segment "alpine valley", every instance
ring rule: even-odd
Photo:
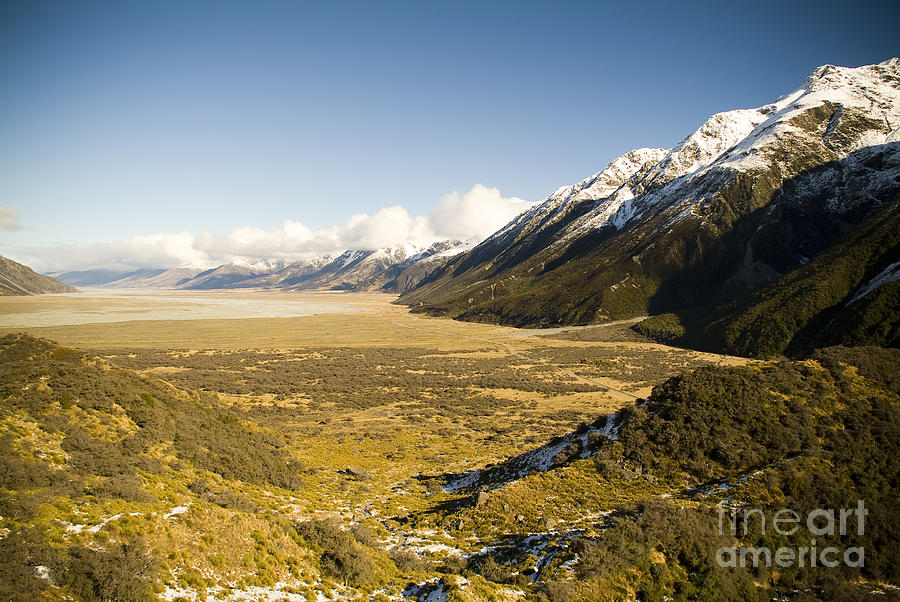
[[[758,357],[805,350],[824,344],[872,344],[898,346],[898,201],[900,197],[900,66],[893,60],[854,69],[825,65],[810,75],[799,89],[765,106],[715,114],[672,149],[645,148],[629,151],[580,183],[562,187],[484,241],[440,241],[424,249],[407,243],[375,250],[348,250],[336,257],[324,256],[301,261],[267,259],[223,265],[209,270],[188,267],[121,272],[98,270],[49,274],[72,286],[169,287],[190,290],[250,288],[395,292],[414,312],[522,327],[581,325],[646,315],[657,316],[638,328],[651,337],[703,349]]]
[[[353,250],[309,259],[261,258],[204,269],[193,266],[52,273],[67,286],[0,257],[0,305],[0,600],[230,600],[461,602],[900,600],[900,200],[900,60],[855,68],[821,66],[795,91],[760,108],[719,112],[672,149],[633,149],[578,184],[562,187],[485,239]],[[315,304],[315,312],[250,314],[251,304]],[[242,314],[189,314],[187,304],[237,307]],[[67,285],[142,290],[42,296],[38,293],[72,292]],[[4,317],[28,314],[35,319],[16,329]]]

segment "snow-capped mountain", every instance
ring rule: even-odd
[[[624,154],[598,173],[574,185],[562,187],[469,252],[456,257],[402,300],[422,310],[464,318],[523,325],[585,323],[692,307],[715,306],[743,296],[800,267],[841,238],[873,213],[897,203],[900,177],[900,63],[893,59],[880,64],[854,68],[823,66],[810,75],[799,89],[765,106],[715,114],[672,149],[640,149]]]
[[[409,243],[372,250],[348,250],[335,257],[327,255],[291,262],[281,259],[262,259],[226,264],[205,270],[192,266],[167,269],[140,269],[131,271],[95,270],[60,272],[51,274],[70,285],[124,288],[175,288],[189,290],[204,290],[246,288],[272,288],[294,290],[339,290],[403,292],[414,286],[457,254],[472,248],[476,241],[445,240],[423,248]]]
[[[398,263],[394,264],[385,270],[384,277],[385,282],[380,287],[383,291],[393,293],[403,293],[418,285],[444,265],[453,257],[471,249],[477,243],[477,239],[469,239],[465,241],[454,240],[440,241]]]
[[[296,290],[307,289],[372,290],[376,290],[385,282],[380,278],[388,268],[401,262],[418,253],[420,249],[413,245],[404,244],[370,251],[364,250],[348,250],[323,266],[317,271],[299,279],[284,281],[283,285]]]
[[[258,261],[251,263],[230,263],[201,272],[189,280],[180,284],[177,288],[196,289],[215,289],[239,287],[246,281],[275,272],[285,267],[285,261]]]
[[[471,247],[472,242],[442,241],[424,249],[408,243],[374,250],[347,250],[336,257],[324,256],[287,263],[283,261],[261,261],[249,264],[227,264],[198,274],[194,277],[177,285],[179,289],[198,290],[236,288],[275,288],[293,290],[341,290],[372,291],[385,289],[390,292],[403,292],[449,260],[455,254]]]

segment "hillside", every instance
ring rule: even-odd
[[[467,565],[490,580],[520,584],[523,576],[537,583],[544,600],[612,599],[795,600],[897,599],[898,571],[892,559],[900,549],[890,526],[898,519],[897,489],[900,404],[900,350],[830,348],[817,352],[810,361],[759,364],[741,368],[702,368],[674,378],[655,388],[651,397],[528,452],[479,471],[440,477],[444,489],[462,497],[443,522],[497,535],[502,542],[470,558]],[[795,562],[766,566],[764,553],[757,568],[752,564],[721,565],[721,550],[798,550],[813,540],[819,549],[864,549],[864,567],[841,561],[828,568]],[[804,526],[785,536],[772,529],[771,519],[785,507],[805,517],[817,509],[858,508],[860,499],[868,512],[843,533],[813,533]],[[765,515],[768,529],[758,518]]]
[[[817,348],[833,345],[874,345],[900,348],[900,301],[896,270],[900,256],[900,203],[898,199],[866,219],[846,236],[801,267],[751,294],[708,315],[699,317],[687,311],[683,320],[688,327],[687,334],[677,340],[684,344],[749,356],[763,357],[786,353],[792,356],[805,356]]]
[[[163,270],[153,270],[121,271],[98,268],[98,269],[51,272],[49,275],[69,285],[86,287],[103,286],[121,279],[130,277],[142,273],[148,273],[157,274]]]
[[[0,296],[15,296],[41,294],[78,292],[76,289],[54,278],[42,275],[35,272],[29,267],[11,260],[0,255]]]
[[[359,360],[438,369],[449,358],[378,349],[215,354],[126,350],[104,359],[25,335],[0,338],[0,559],[0,595],[5,599],[149,600],[163,594],[168,598],[273,599],[357,598],[379,592],[392,598],[454,595],[466,600],[575,599],[606,591],[630,599],[897,599],[896,536],[900,408],[900,350],[828,348],[804,362],[769,362],[740,367],[701,367],[657,385],[651,396],[499,463],[461,473],[453,472],[465,455],[512,448],[503,437],[486,436],[481,452],[470,438],[498,432],[497,409],[513,408],[499,399],[434,399],[425,414],[448,419],[431,425],[427,415],[407,415],[391,393],[360,398],[352,393],[364,385],[382,391],[408,370],[370,373],[359,369]],[[717,564],[716,550],[731,546],[808,547],[808,530],[783,538],[749,523],[747,537],[717,532],[721,505],[756,509],[770,517],[777,509],[855,508],[859,499],[866,505],[865,532],[815,536],[820,548],[864,548],[865,566],[732,569]],[[166,375],[224,393],[198,392],[173,386],[147,374]],[[453,439],[444,431],[464,418],[469,436]],[[144,375],[115,366],[110,360],[142,367]],[[392,418],[380,428],[372,421],[390,409]],[[435,392],[459,385],[446,375]],[[300,388],[310,400],[298,403],[297,382],[310,382]],[[327,383],[310,376],[332,373]],[[526,388],[549,383],[535,378]]]
[[[642,149],[622,155],[601,172],[575,185],[562,188],[467,253],[458,256],[400,299],[415,311],[520,326],[585,324],[666,312],[705,314],[744,297],[802,267],[886,207],[897,203],[900,192],[900,62],[896,59],[856,69],[827,66],[817,69],[798,90],[766,106],[716,114],[672,150]],[[893,252],[889,249],[862,268],[860,278],[877,275]]]
[[[169,269],[158,268],[154,269],[142,269],[127,271],[121,271],[102,269],[56,272],[51,275],[70,285],[81,286],[127,288],[158,288],[175,287],[188,281],[204,271],[198,268],[188,267],[178,267]]]
[[[187,508],[169,501],[195,478],[210,479],[204,498],[214,508],[247,508],[247,499],[227,489],[232,480],[256,487],[294,489],[303,487],[299,469],[281,449],[279,434],[246,428],[238,416],[209,395],[187,394],[159,381],[116,368],[86,354],[25,335],[9,335],[0,339],[0,394],[2,401],[2,494],[0,500],[4,537],[0,542],[2,556],[0,584],[3,599],[35,599],[43,591],[58,591],[60,587],[81,599],[150,600],[165,557],[152,556],[166,538],[159,538],[169,521]],[[101,541],[94,535],[110,522],[116,537]],[[249,532],[250,526],[235,522],[234,529]]]
[[[228,264],[199,274],[192,278],[179,284],[178,288],[189,289],[244,288],[272,288],[292,290],[337,290],[402,292],[417,284],[466,246],[460,241],[450,240],[435,243],[428,247],[422,248],[409,244],[372,250],[348,250],[336,257],[323,256],[297,262],[260,262],[249,265]]]
[[[140,270],[130,273],[102,286],[126,288],[159,288],[176,287],[187,282],[199,274],[202,270],[190,267],[179,267],[166,270]]]

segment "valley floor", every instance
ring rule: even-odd
[[[740,365],[748,360],[684,350],[649,342],[630,330],[628,321],[601,326],[531,331],[412,315],[383,294],[242,292],[179,293],[151,290],[137,295],[0,298],[0,335],[21,331],[90,352],[108,362],[185,390],[210,392],[237,412],[246,429],[283,435],[285,450],[303,469],[302,488],[261,487],[182,465],[152,484],[153,497],[142,501],[65,502],[50,521],[60,538],[88,536],[109,539],[134,526],[134,515],[146,521],[148,544],[166,555],[169,575],[164,594],[170,599],[211,594],[259,599],[350,596],[356,590],[311,572],[267,561],[269,580],[253,581],[259,565],[247,565],[256,545],[276,558],[281,552],[269,523],[331,517],[358,530],[373,548],[386,550],[409,565],[405,579],[382,581],[377,590],[391,597],[418,592],[420,599],[450,585],[436,580],[487,549],[527,540],[534,576],[547,567],[561,541],[580,535],[615,506],[662,488],[646,480],[589,495],[571,483],[593,477],[578,465],[497,491],[474,505],[471,492],[446,487],[451,475],[461,475],[513,457],[649,394],[651,388],[677,373],[705,365]],[[305,302],[326,313],[331,303],[338,312],[296,317],[155,320],[156,315],[170,316],[173,304],[222,302]],[[101,316],[95,323],[18,327],[12,324],[28,314],[60,315],[76,310]],[[489,590],[502,597],[517,597],[519,587]],[[475,591],[488,585],[461,581],[453,586]],[[106,321],[128,313],[129,321]]]

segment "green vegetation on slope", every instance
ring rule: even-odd
[[[651,316],[639,322],[632,327],[635,331],[649,338],[665,342],[673,342],[678,340],[685,335],[685,329],[677,315],[672,313]]]
[[[673,595],[677,598],[728,599],[768,599],[775,590],[785,594],[797,588],[830,599],[843,599],[858,579],[898,584],[900,576],[895,560],[900,549],[894,528],[900,518],[897,484],[900,476],[900,412],[897,383],[900,376],[900,352],[892,350],[830,348],[817,353],[811,361],[738,368],[702,368],[658,386],[646,403],[635,407],[620,431],[621,457],[648,470],[670,461],[702,483],[757,473],[752,479],[732,481],[729,504],[759,509],[771,517],[778,509],[792,509],[804,517],[814,510],[855,508],[861,499],[869,512],[864,533],[850,528],[846,535],[811,535],[805,528],[793,536],[783,536],[770,529],[764,533],[757,522],[739,526],[740,546],[777,548],[809,546],[811,536],[819,547],[864,548],[865,567],[786,567],[745,572],[723,569],[714,562],[713,552],[723,545],[721,535],[710,527],[718,524],[717,508],[701,503],[697,509],[685,510],[675,502],[645,504],[636,515],[618,517],[604,536],[584,544],[578,572],[581,578],[611,585],[636,567],[644,567],[638,578],[624,577],[646,596]],[[747,586],[748,575],[763,588]]]
[[[142,377],[130,371],[114,368],[77,350],[56,346],[52,343],[25,335],[9,335],[0,339],[0,395],[5,399],[4,412],[21,414],[23,419],[60,438],[60,448],[67,458],[66,467],[80,475],[95,474],[104,477],[134,476],[137,470],[159,471],[159,460],[153,456],[157,445],[169,446],[177,457],[229,479],[293,489],[303,487],[297,469],[292,469],[290,459],[280,448],[283,444],[282,436],[244,428],[237,414],[220,403],[214,396],[181,392],[158,380]]]
[[[475,499],[446,500],[434,509],[443,524],[459,529],[459,537],[472,530],[482,534],[499,527],[495,566],[474,555],[468,567],[491,580],[522,585],[521,574],[537,581],[533,596],[553,600],[644,600],[895,599],[900,576],[895,560],[900,548],[893,526],[900,520],[900,350],[837,347],[819,351],[809,361],[766,363],[734,368],[707,367],[678,376],[655,388],[649,399],[622,411],[621,423],[614,439],[594,439],[588,459],[581,453],[556,458],[553,468],[507,482]],[[804,565],[741,567],[724,566],[715,559],[720,548],[808,548],[813,538],[819,548],[863,548],[865,565],[828,567]],[[811,534],[805,525],[795,533],[783,535],[772,529],[771,517],[783,508],[805,517],[815,509],[855,509],[861,499],[868,511],[863,532],[856,529],[856,518],[846,534]],[[739,515],[735,533],[719,527],[722,509]],[[769,518],[768,529],[760,527],[759,511]],[[742,509],[757,511],[744,520]],[[607,421],[602,418],[593,427],[601,429]]]
[[[896,293],[884,296],[881,290],[843,310],[838,307],[858,286],[900,257],[896,247],[898,192],[897,166],[900,159],[900,143],[891,143],[858,150],[845,159],[829,161],[831,151],[806,156],[807,149],[786,149],[785,168],[742,172],[714,168],[692,180],[691,197],[670,206],[654,207],[619,230],[607,225],[597,229],[566,230],[592,206],[585,200],[552,224],[491,240],[458,257],[399,300],[416,311],[465,320],[531,327],[598,323],[649,314],[677,314],[688,333],[682,341],[692,347],[758,357],[777,355],[792,346],[807,351],[822,345],[897,344]],[[646,335],[672,342],[678,327],[648,321]],[[797,124],[812,131],[830,111]],[[685,203],[693,203],[692,214],[684,217]],[[855,127],[849,118],[842,128]]]
[[[86,600],[146,599],[159,581],[160,553],[154,556],[139,539],[152,533],[166,502],[185,490],[179,482],[179,474],[205,474],[218,479],[292,490],[303,487],[297,464],[283,451],[283,436],[244,425],[239,416],[210,395],[184,393],[162,382],[109,366],[106,362],[28,335],[9,335],[0,339],[0,514],[6,536],[0,539],[0,595],[6,599],[27,599],[54,584]],[[118,538],[107,540],[105,532],[68,524],[97,517],[84,516],[88,509],[122,518],[117,523]]]
[[[805,265],[766,287],[719,311],[710,323],[684,338],[686,342],[735,354],[756,357],[767,357],[787,352],[796,355],[798,351],[808,352],[817,347],[831,344],[897,346],[900,342],[900,311],[896,283],[890,283],[851,303],[854,293],[888,266],[900,259],[900,206],[893,205],[879,212],[859,226],[848,236]]]
[[[391,437],[378,437],[371,423],[328,420],[328,412],[404,412],[386,396],[375,409],[327,387],[314,390],[319,402],[308,418],[332,437],[301,426],[300,405],[262,405],[272,395],[292,399],[267,367],[285,364],[283,379],[317,383],[309,371],[328,370],[330,361],[344,378],[352,365],[389,362],[412,369],[421,350],[396,354],[359,349],[259,353],[114,355],[114,361],[164,369],[183,359],[192,372],[171,372],[196,385],[240,391],[250,409],[227,406],[213,393],[190,393],[79,352],[22,334],[0,338],[0,532],[0,597],[15,599],[70,596],[80,600],[152,599],[165,583],[199,595],[227,596],[230,588],[264,587],[307,597],[409,592],[421,598],[439,588],[468,600],[501,599],[514,587],[530,599],[830,599],[865,598],[880,588],[890,600],[900,577],[892,560],[900,551],[893,529],[900,506],[900,351],[874,348],[829,348],[802,362],[755,363],[741,368],[701,367],[657,385],[649,399],[620,411],[610,438],[594,432],[610,425],[605,417],[578,430],[588,443],[561,448],[546,471],[484,470],[483,491],[444,492],[441,478],[414,475],[469,466],[460,455],[479,451],[458,426],[441,434],[441,457],[428,450],[430,422],[418,418],[413,433],[394,425]],[[819,547],[865,548],[865,566],[728,568],[715,562],[718,549],[735,545],[797,548],[809,544],[808,531],[784,537],[749,521],[747,536],[719,532],[718,505],[773,511],[855,507],[861,499],[869,510],[865,533],[817,537]],[[429,354],[418,361],[434,370],[457,363],[463,371],[485,366],[483,386],[507,386],[493,360]],[[557,361],[592,366],[589,348],[560,349]],[[510,451],[517,431],[493,430],[483,444]],[[498,415],[471,408],[485,429]],[[294,459],[304,450],[304,461],[324,464],[304,470]],[[436,380],[440,388],[451,386],[446,374]],[[347,393],[364,384],[350,378]],[[403,386],[388,379],[381,386]]]

